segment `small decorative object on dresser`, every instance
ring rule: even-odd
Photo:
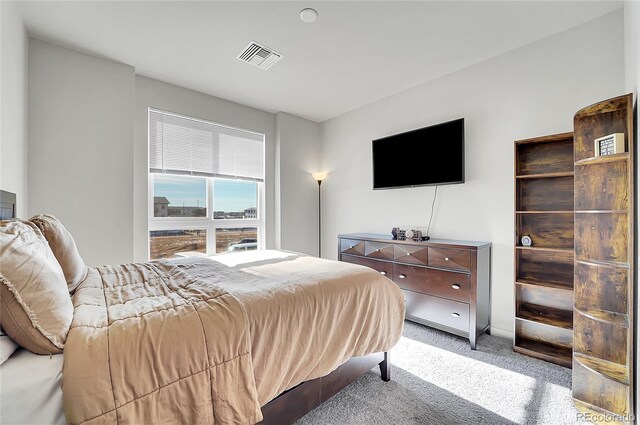
[[[490,277],[491,243],[435,239],[427,241],[397,240],[389,235],[367,234],[344,234],[338,236],[339,260],[371,267],[391,279],[403,289],[406,302],[406,319],[468,338],[472,349],[476,349],[476,340],[479,335],[490,330]]]
[[[426,227],[404,225],[404,226],[393,227],[391,233],[394,239],[401,240],[408,240],[408,239],[416,241],[428,240],[427,229]]]

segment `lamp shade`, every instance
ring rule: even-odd
[[[327,172],[313,172],[312,174],[313,178],[317,181],[323,181],[327,176]]]

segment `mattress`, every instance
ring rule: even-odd
[[[0,367],[0,423],[4,425],[18,424],[22,425],[27,424],[32,425],[47,424],[64,425],[66,421],[63,413],[61,384],[63,360],[63,354],[50,356],[34,354],[24,349],[19,349],[4,363]]]

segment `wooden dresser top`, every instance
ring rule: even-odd
[[[394,239],[391,234],[355,233],[350,233],[348,234],[342,234],[338,235],[338,238],[343,239],[349,239],[364,240],[376,242],[385,242],[397,244],[419,245],[439,247],[446,247],[475,250],[487,247],[491,247],[491,242],[442,239],[436,239],[432,238],[427,241],[401,240]]]

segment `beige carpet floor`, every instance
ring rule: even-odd
[[[577,414],[571,400],[571,370],[566,368],[512,352],[510,340],[487,335],[479,337],[477,351],[470,350],[468,340],[406,321],[404,335],[391,354],[392,363],[391,382],[382,382],[377,369],[368,373],[328,401],[298,421],[296,425],[344,425],[475,424],[531,424],[558,425],[578,423]]]

